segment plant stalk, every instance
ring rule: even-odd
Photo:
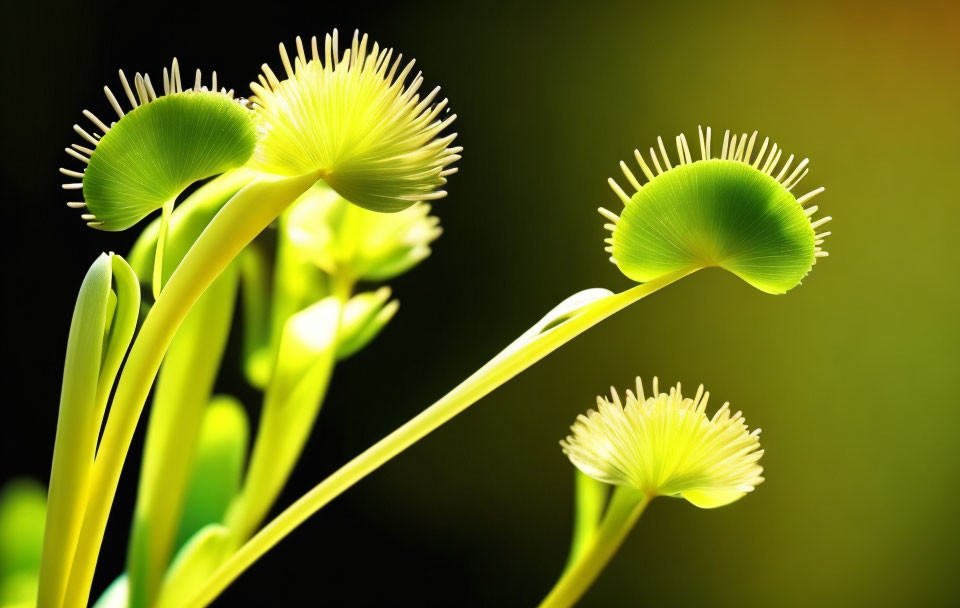
[[[203,232],[172,276],[148,315],[130,351],[120,378],[95,462],[88,503],[67,588],[65,606],[79,608],[87,603],[97,558],[122,468],[143,407],[164,355],[180,324],[195,302],[210,284],[239,253],[288,206],[320,178],[318,173],[284,178],[264,176],[247,185],[224,206]]]
[[[697,269],[672,273],[587,305],[571,318],[525,342],[511,345],[441,399],[352,460],[312,489],[265,526],[247,542],[212,576],[210,580],[188,605],[193,608],[207,605],[247,568],[318,510],[379,467],[474,403],[587,329],[644,297],[690,274]]]
[[[639,518],[650,499],[641,491],[625,487],[618,487],[614,492],[601,524],[564,571],[560,579],[540,605],[540,608],[568,608],[576,603],[593,583],[616,552]]]

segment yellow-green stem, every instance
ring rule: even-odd
[[[138,493],[127,553],[128,608],[142,608],[151,604],[173,551],[196,445],[231,324],[236,286],[236,272],[230,271],[231,264],[205,291],[184,319],[168,349],[154,387],[140,471]],[[259,175],[255,172],[241,169],[227,172],[204,184],[183,201],[171,215],[164,250],[158,252],[157,243],[164,230],[162,217],[145,228],[133,250],[132,257],[143,267],[148,266],[146,257],[159,255],[163,258],[164,277],[168,278],[215,215],[230,198]]]
[[[567,567],[576,561],[595,533],[601,521],[610,492],[610,485],[596,480],[586,475],[578,469],[574,468],[575,474],[575,514],[571,546],[568,558]]]
[[[619,487],[614,492],[602,522],[597,530],[584,545],[576,558],[567,566],[558,582],[540,605],[540,608],[568,608],[576,603],[587,590],[616,552],[639,518],[649,501],[648,497],[642,492],[631,488]]]
[[[119,382],[95,462],[88,503],[68,584],[65,604],[68,608],[81,607],[87,602],[99,550],[124,461],[146,399],[163,357],[177,329],[192,306],[209,285],[246,245],[274,220],[281,212],[318,179],[317,174],[288,178],[262,177],[245,187],[232,198],[214,218],[187,254],[173,275],[148,315],[130,351]]]
[[[231,505],[223,521],[237,540],[238,545],[249,538],[261,524],[289,478],[313,427],[327,391],[336,361],[337,340],[344,308],[352,293],[354,281],[345,275],[326,277],[325,287],[339,302],[334,322],[329,328],[328,349],[310,350],[308,357],[312,362],[309,366],[294,373],[295,380],[290,377],[290,354],[296,347],[288,343],[286,349],[281,349],[282,340],[278,337],[272,376],[267,387],[259,424],[247,466],[242,489]],[[304,312],[306,293],[297,289],[298,282],[289,280],[289,275],[303,265],[292,256],[287,232],[281,228],[278,241],[277,279],[272,322],[276,326],[285,328],[296,314]]]
[[[483,397],[587,329],[631,304],[695,271],[694,269],[669,274],[621,293],[611,295],[587,305],[568,320],[521,344],[511,345],[441,399],[383,439],[369,448],[312,489],[280,514],[247,542],[217,571],[189,605],[191,607],[205,606],[253,563],[314,513],[367,475]]]
[[[96,420],[98,383],[112,274],[110,256],[103,254],[92,265],[81,286],[71,323],[64,367],[63,381],[48,496],[37,602],[40,608],[55,608],[61,606],[83,516],[84,507],[89,490],[100,420]]]
[[[169,347],[154,388],[140,472],[138,492],[126,562],[129,579],[129,608],[143,608],[152,604],[176,546],[175,542],[203,422],[226,345],[232,320],[237,281],[236,265],[231,265],[211,284],[185,318]]]
[[[309,437],[329,385],[335,363],[336,346],[343,306],[336,298],[328,297],[291,317],[279,345],[276,365],[265,394],[261,415],[241,491],[231,504],[223,521],[230,530],[238,545],[249,538],[261,524],[281,492],[296,464]],[[295,327],[304,314],[315,319],[309,330],[315,334],[307,340]]]
[[[173,211],[175,199],[171,199],[162,205],[161,220],[154,261],[152,281],[152,291],[154,299],[158,299],[162,288],[163,261],[165,245],[169,231],[170,217]]]

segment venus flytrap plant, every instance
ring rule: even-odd
[[[447,148],[454,136],[437,137],[454,117],[439,120],[433,92],[422,102],[416,92],[423,80],[418,75],[409,86],[404,83],[412,64],[398,74],[399,58],[386,70],[393,52],[376,46],[367,54],[366,39],[355,36],[353,46],[341,55],[328,36],[325,61],[320,59],[315,39],[309,61],[299,39],[297,56],[292,64],[281,45],[281,52],[288,79],[280,82],[267,67],[252,102],[260,132],[257,154],[251,166],[261,171],[226,203],[186,254],[151,308],[131,349],[118,384],[93,471],[91,491],[64,602],[67,606],[81,606],[87,599],[98,552],[123,463],[147,394],[165,353],[186,314],[211,283],[255,237],[320,178],[358,203],[384,210],[396,211],[420,201],[442,197],[445,193],[437,189],[452,171],[446,167],[459,158],[459,148]],[[337,153],[330,153],[329,145],[335,142]]]
[[[808,203],[823,187],[796,198],[792,191],[807,172],[805,159],[791,170],[793,155],[780,166],[781,151],[766,139],[754,156],[755,132],[750,138],[725,135],[719,159],[713,157],[710,128],[704,136],[701,129],[701,158],[694,162],[684,135],[677,137],[678,159],[673,163],[659,138],[660,157],[651,149],[653,172],[639,152],[634,153],[647,183],[643,185],[624,162],[620,167],[635,192],[631,197],[612,179],[609,184],[626,207],[620,215],[601,208],[612,236],[607,241],[611,259],[626,276],[644,283],[617,294],[595,288],[570,297],[444,397],[332,474],[271,521],[225,563],[189,605],[205,606],[237,576],[317,510],[371,472],[499,386],[595,324],[652,293],[702,268],[717,267],[730,271],[762,291],[781,294],[799,284],[825,252],[819,248],[827,234],[814,232],[831,218],[810,220],[817,208]]]
[[[709,418],[705,412],[709,396],[701,385],[693,399],[683,397],[679,384],[662,394],[654,377],[652,397],[645,397],[642,382],[637,378],[636,393],[627,390],[625,402],[611,389],[611,399],[597,397],[598,408],[578,417],[571,434],[561,444],[564,452],[583,475],[578,475],[578,515],[570,557],[560,580],[542,603],[541,608],[565,608],[573,605],[586,591],[615,553],[651,500],[659,496],[680,497],[701,508],[714,508],[732,503],[763,482],[758,428],[750,432],[740,412],[732,413],[727,402]],[[605,484],[615,487],[607,502]]]
[[[298,37],[292,59],[281,44],[282,80],[265,64],[249,105],[234,102],[230,93],[206,91],[198,75],[193,90],[183,90],[176,65],[164,78],[164,95],[157,96],[147,76],[121,82],[134,110],[125,113],[110,90],[106,94],[120,120],[111,126],[84,112],[103,135],[74,128],[91,146],[75,146],[67,153],[88,165],[86,172],[62,171],[83,181],[64,187],[84,190],[86,218],[96,228],[121,231],[159,208],[163,213],[134,250],[138,269],[152,257],[154,302],[126,359],[100,444],[61,447],[90,456],[78,459],[76,486],[55,501],[53,482],[47,526],[68,526],[48,555],[57,588],[43,606],[80,606],[86,602],[103,533],[126,454],[151,385],[166,353],[150,424],[127,570],[101,600],[104,606],[204,605],[236,576],[317,509],[444,422],[594,324],[696,270],[717,265],[764,291],[781,294],[799,283],[823,253],[817,227],[830,219],[810,220],[817,207],[804,207],[822,188],[798,198],[790,193],[806,173],[806,160],[795,166],[766,141],[754,157],[755,137],[725,136],[720,158],[712,158],[709,129],[700,135],[701,159],[694,163],[684,135],[677,138],[678,161],[674,164],[659,139],[659,158],[651,148],[653,172],[637,152],[645,185],[621,162],[632,196],[610,180],[626,208],[619,214],[600,209],[610,222],[609,252],[625,276],[644,283],[617,294],[594,288],[568,298],[442,399],[330,476],[262,529],[256,531],[296,463],[319,409],[335,362],[365,346],[397,311],[387,289],[355,295],[357,281],[383,281],[423,260],[440,230],[425,201],[439,198],[461,150],[444,131],[454,119],[434,90],[420,99],[421,75],[407,82],[414,66],[357,34],[341,55],[336,30],[320,48],[315,37],[308,50]],[[245,288],[245,372],[267,394],[248,469],[240,482],[246,427],[233,417],[234,441],[220,444],[232,457],[211,460],[210,412],[240,407],[206,408],[232,312],[239,272]],[[590,571],[598,536],[635,518],[637,492],[616,491],[601,520],[607,491],[583,477],[578,483],[579,516],[569,572]],[[261,296],[270,282],[262,250],[247,246],[278,218],[278,246],[270,299]],[[209,505],[199,504],[194,480],[221,473],[228,482]],[[176,209],[173,202],[195,181],[219,174]],[[102,418],[116,368],[95,411]],[[213,340],[204,337],[212,325],[220,325]],[[687,499],[706,501],[693,488]]]

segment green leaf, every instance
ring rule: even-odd
[[[745,163],[729,160],[707,160],[679,166],[659,175],[635,193],[626,205],[613,232],[613,257],[621,271],[634,281],[645,282],[672,272],[715,266],[729,270],[760,290],[770,293],[782,293],[797,285],[811,269],[815,260],[815,235],[807,214],[792,193],[774,178]]]
[[[39,603],[57,605],[62,598],[83,519],[96,448],[107,400],[135,329],[140,302],[140,291],[136,276],[123,259],[113,254],[102,254],[90,268],[81,286],[74,312],[68,341],[46,517]],[[116,293],[111,290],[115,281]]]
[[[177,554],[165,576],[155,607],[160,608],[179,608],[186,605],[207,579],[236,549],[236,542],[226,527],[215,524],[211,524],[198,531],[183,547]]]
[[[254,121],[251,112],[222,93],[187,91],[160,97],[125,114],[97,143],[83,177],[83,193],[88,210],[100,230],[118,231],[128,228],[176,197],[193,182],[243,165],[252,155],[255,143]]]
[[[330,296],[292,316],[286,324],[281,338],[275,370],[265,396],[263,409],[243,490],[229,511],[226,524],[242,539],[255,530],[280,492],[295,464],[310,433],[324,396],[333,367],[341,305],[337,297]]]
[[[24,478],[13,478],[0,489],[0,605],[24,602],[36,602],[41,557],[46,506],[46,490],[35,480]]]
[[[231,501],[237,494],[241,485],[249,438],[249,424],[244,407],[236,398],[220,394],[212,400],[205,413],[184,507],[176,544],[180,547],[199,530],[209,524],[221,522]]]

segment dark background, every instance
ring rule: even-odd
[[[101,250],[126,251],[136,234],[89,231],[67,208],[57,172],[82,108],[108,114],[101,86],[116,83],[116,70],[158,72],[175,54],[185,69],[217,70],[221,81],[243,92],[264,61],[278,67],[277,43],[340,28],[342,36],[356,28],[418,60],[429,87],[440,83],[457,114],[458,142],[466,149],[448,198],[434,206],[446,229],[431,258],[393,285],[402,310],[376,343],[339,367],[312,441],[280,502],[284,505],[451,388],[566,295],[587,287],[626,288],[629,284],[605,258],[598,204],[616,204],[604,181],[634,149],[703,125],[769,134],[789,152],[812,158],[805,187],[828,186],[819,206],[833,217],[830,253],[801,287],[785,296],[767,296],[718,271],[701,272],[600,325],[412,448],[320,512],[246,573],[216,604],[533,606],[552,585],[565,559],[570,527],[572,469],[557,445],[572,420],[612,383],[625,388],[636,374],[709,387],[718,403],[730,399],[763,434],[767,483],[734,506],[706,512],[676,500],[656,500],[582,605],[947,606],[960,604],[958,398],[957,177],[960,40],[956,3],[770,2],[748,3],[612,3],[544,4],[370,3],[135,3],[4,3],[2,34],[5,352],[1,479],[24,473],[46,481],[52,450],[63,352],[75,294],[86,269]],[[122,570],[143,428],[126,466],[98,570],[94,596]],[[219,388],[241,396],[255,414],[259,400],[240,380],[234,344]]]

